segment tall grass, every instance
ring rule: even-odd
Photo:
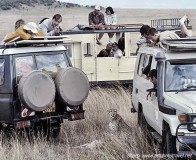
[[[29,142],[27,137],[18,138],[17,136],[13,136],[8,139],[3,138],[2,133],[0,136],[0,159],[5,160],[7,159],[12,160],[21,160],[25,159],[30,160],[51,160],[56,159],[81,160],[114,160],[139,159],[145,159],[142,155],[149,154],[155,154],[159,153],[158,147],[153,143],[149,145],[141,130],[137,125],[137,114],[130,113],[131,103],[131,98],[130,91],[121,87],[105,88],[96,87],[98,88],[92,88],[87,99],[84,105],[85,113],[85,119],[78,121],[67,121],[66,119],[62,125],[61,133],[58,140],[46,141],[44,137],[39,136],[35,138],[33,142]],[[127,134],[129,139],[125,140],[118,137],[113,136],[109,133],[108,126],[109,121],[107,109],[114,108],[118,110],[118,112],[123,118],[130,127],[133,132]],[[103,142],[102,146],[98,148],[90,150],[90,149],[77,149],[72,147],[95,141],[93,140],[99,140]]]

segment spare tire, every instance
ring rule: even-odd
[[[87,77],[84,72],[83,72],[79,69],[73,67],[70,67],[60,70],[55,79],[55,83],[58,95],[59,95],[62,101],[66,104],[70,106],[77,106],[83,104],[87,97],[89,92],[89,82]]]
[[[18,92],[19,98],[22,104],[26,107],[35,111],[42,111],[48,108],[53,104],[55,97],[55,85],[53,79],[47,74],[41,71],[32,71],[27,75],[22,77],[19,82],[18,88]]]

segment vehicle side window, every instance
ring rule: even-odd
[[[149,70],[150,72],[153,57],[150,55],[145,54],[141,54],[140,57],[139,63],[138,70],[137,72],[139,76],[146,78],[146,75],[147,77]]]
[[[92,50],[92,44],[90,43],[84,43],[83,52],[85,57],[86,56],[89,57],[87,56],[92,56],[93,55]]]
[[[3,85],[4,83],[4,72],[5,74],[4,69],[5,60],[4,59],[0,59],[0,85]]]
[[[67,66],[64,55],[62,54],[64,53],[59,53],[61,54],[52,54],[38,55],[37,54],[36,59],[38,70],[41,70],[46,72],[53,78],[55,78],[58,71],[63,68],[67,68]]]
[[[16,75],[17,81],[24,75],[25,75],[36,69],[36,65],[35,64],[32,56],[23,56],[21,57],[17,57],[16,56],[15,61]]]

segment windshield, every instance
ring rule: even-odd
[[[168,61],[166,63],[166,68],[165,87],[165,91],[177,91],[188,88],[186,87],[188,86],[195,86],[196,84],[196,60],[189,61],[183,62],[182,59],[180,64],[180,62],[176,62]],[[194,87],[188,91],[195,90],[196,90],[195,87]]]
[[[40,55],[36,56],[36,59],[38,70],[41,70],[46,72],[53,78],[55,78],[58,71],[63,68],[67,68],[67,66],[64,55],[62,54],[64,53],[61,53],[57,54],[52,54],[46,55],[48,54],[42,55]]]

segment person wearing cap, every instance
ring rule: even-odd
[[[100,12],[100,6],[98,6],[96,5],[94,9],[94,11],[90,12],[88,17],[89,25],[95,27],[95,29],[101,29],[99,30],[105,29],[103,25],[104,25],[104,14]],[[99,36],[95,39],[97,40],[97,44],[102,45],[100,41],[103,36],[104,33],[99,33]]]
[[[40,23],[38,27],[39,27],[40,31],[41,29],[42,31],[43,32],[45,36],[57,36],[61,34],[62,30],[61,24],[62,20],[62,16],[59,14],[55,14],[52,19],[46,18],[43,19],[41,23]]]
[[[15,31],[8,34],[7,34],[3,40],[4,43],[5,41],[5,43],[10,41],[16,38],[27,40],[32,38],[34,36],[43,36],[44,34],[40,31],[38,31],[37,26],[34,22],[30,22],[26,24],[21,26]]]

